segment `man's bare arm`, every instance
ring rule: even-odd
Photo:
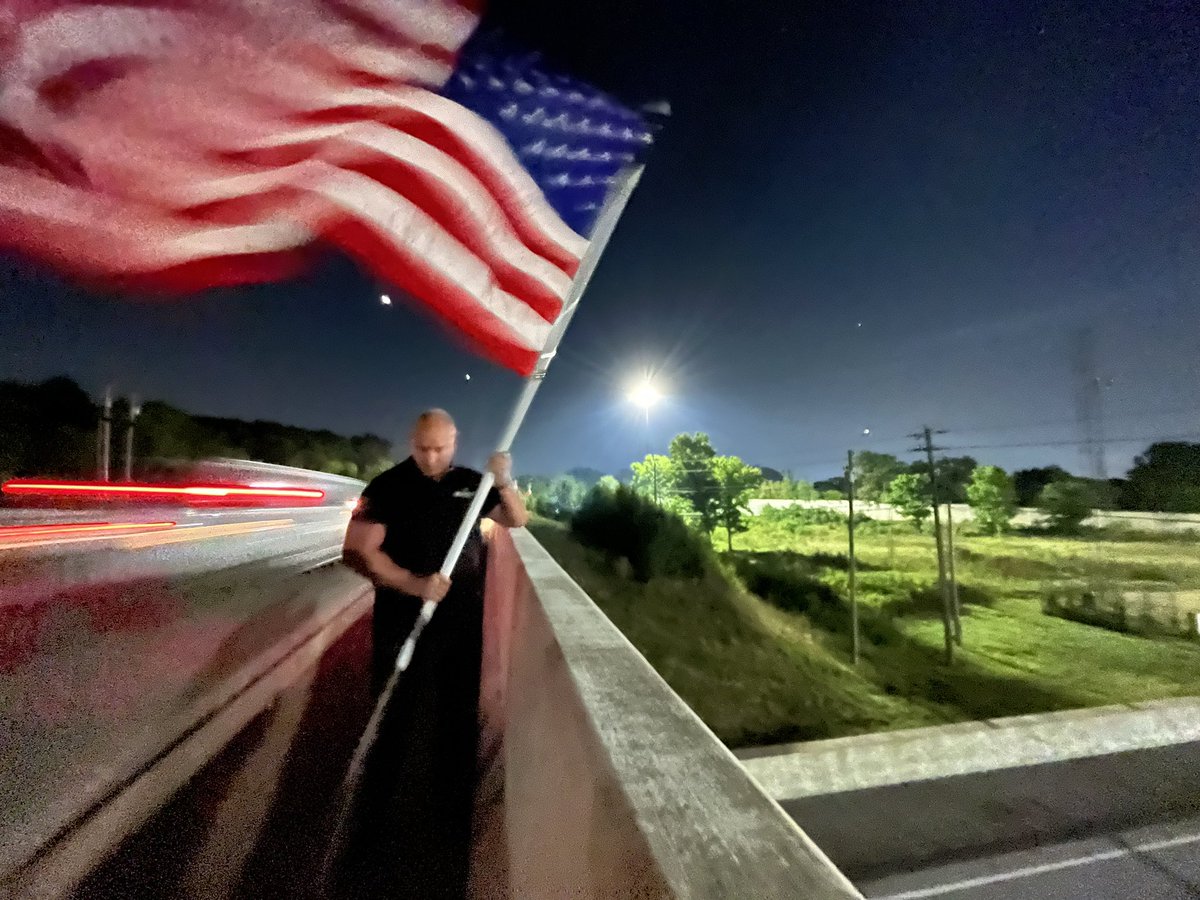
[[[529,522],[529,514],[525,506],[523,497],[511,484],[499,489],[500,502],[486,516],[501,525],[510,528],[522,528]]]
[[[522,528],[529,522],[529,515],[525,507],[524,499],[515,488],[511,473],[511,456],[507,453],[495,453],[489,458],[488,468],[494,476],[501,502],[491,510],[486,511],[484,515],[501,525],[510,528]]]
[[[368,521],[350,520],[343,546],[343,560],[352,569],[370,580],[378,587],[388,588],[428,600],[442,600],[451,582],[439,573],[422,577],[394,563],[382,548],[386,530],[384,525]]]

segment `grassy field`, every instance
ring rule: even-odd
[[[577,544],[562,526],[540,524],[533,531],[689,704],[731,745],[808,739],[997,716],[1200,694],[1200,645],[1187,639],[1138,637],[1045,614],[1041,603],[1046,592],[1059,587],[1154,593],[1183,599],[1200,595],[1200,544],[1181,541],[1049,537],[1028,535],[993,537],[958,535],[955,558],[963,609],[964,643],[952,668],[942,665],[942,631],[936,591],[936,559],[931,536],[913,533],[907,526],[870,523],[858,531],[859,595],[864,633],[862,662],[852,666],[845,599],[847,584],[845,530],[834,526],[791,527],[755,519],[749,532],[736,536],[734,555],[725,555],[701,583],[655,579],[644,585],[622,575],[622,567]]]

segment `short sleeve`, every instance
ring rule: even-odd
[[[364,489],[352,514],[352,520],[385,524],[394,516],[395,492],[384,473],[373,479]]]
[[[484,517],[489,517],[497,508],[501,503],[501,497],[498,489],[494,486],[490,488],[482,508]]]

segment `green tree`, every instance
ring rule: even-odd
[[[813,487],[819,494],[821,499],[845,499],[848,488],[848,481],[844,475],[814,482]],[[827,497],[828,493],[838,495],[834,497]]]
[[[661,506],[666,498],[678,492],[674,465],[669,457],[657,454],[648,454],[642,461],[631,463],[632,477],[631,486],[634,491],[652,500],[657,499]]]
[[[1053,481],[1045,486],[1040,494],[1038,506],[1046,513],[1051,527],[1058,531],[1069,532],[1077,530],[1082,523],[1091,513],[1094,506],[1094,494],[1091,486],[1083,479],[1070,478],[1063,480]]]
[[[97,422],[97,410],[86,393],[71,379],[58,377],[36,384],[0,381],[0,475],[82,475],[93,470]]]
[[[944,457],[935,460],[939,501],[943,503],[950,502],[959,503],[967,501],[966,489],[977,466],[976,460],[968,455],[959,457]],[[909,467],[909,471],[916,474],[928,474],[928,463],[919,460]]]
[[[716,506],[717,522],[726,529],[728,550],[733,551],[732,535],[747,530],[743,519],[746,502],[754,489],[762,483],[762,473],[758,468],[749,466],[737,456],[717,456],[711,462],[713,476],[718,486],[718,498]]]
[[[1152,445],[1136,458],[1123,491],[1127,506],[1135,509],[1164,512],[1200,512],[1200,443],[1160,442]]]
[[[908,472],[909,467],[893,455],[867,451],[862,451],[855,454],[855,486],[856,496],[865,501],[877,503],[881,500],[895,478],[901,474]]]
[[[904,517],[910,520],[917,531],[921,531],[924,520],[931,515],[929,478],[925,474],[903,473],[895,476],[889,484],[883,496],[883,501],[891,505]]]
[[[597,481],[596,486],[610,492],[615,492],[621,483],[612,475],[604,475]]]
[[[372,434],[353,435],[349,440],[353,460],[357,467],[360,477],[364,478],[368,477],[367,473],[377,473],[384,470],[394,464],[390,458],[391,450],[391,442]]]
[[[587,495],[588,487],[580,479],[568,474],[557,476],[551,483],[549,489],[549,499],[561,513],[572,513],[579,509]]]
[[[694,511],[696,524],[707,534],[711,534],[718,523],[717,507],[719,498],[719,488],[712,470],[712,460],[717,456],[707,433],[688,434],[684,433],[673,438],[669,447],[669,456],[674,469],[677,491]]]
[[[614,558],[623,557],[628,560],[633,577],[642,583],[656,577],[696,579],[703,576],[712,551],[708,539],[698,534],[669,512],[624,485],[619,485],[614,492],[595,487],[570,522],[572,533],[582,542]]]
[[[198,428],[186,413],[167,404],[156,401],[144,402],[135,431],[135,454],[141,460],[151,459],[160,460],[187,459],[192,458],[192,449],[198,438]]]
[[[391,458],[383,457],[372,462],[365,468],[360,470],[360,478],[365,481],[369,481],[383,472],[393,467],[396,463]]]
[[[986,534],[997,534],[1007,529],[1016,509],[1015,492],[1011,478],[1001,468],[994,466],[980,466],[975,468],[970,482],[966,488],[967,499],[974,513],[975,520]]]
[[[597,484],[606,475],[599,470],[588,467],[576,467],[567,470],[565,474],[570,476],[578,480],[584,484],[585,488],[589,490]]]
[[[352,460],[341,460],[333,459],[325,461],[319,470],[331,474],[355,478],[359,478],[359,471],[357,463]]]
[[[565,519],[581,507],[587,496],[588,490],[585,483],[567,473],[555,476],[530,476],[526,482],[531,496],[530,508],[534,513],[551,518]]]
[[[1055,481],[1066,480],[1072,477],[1067,471],[1056,465],[1027,469],[1016,471],[1012,476],[1018,505],[1024,507],[1031,507],[1037,505],[1042,491],[1047,485]]]

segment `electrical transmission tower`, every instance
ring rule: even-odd
[[[1080,451],[1087,472],[1091,477],[1101,480],[1107,479],[1102,391],[1103,383],[1097,372],[1094,331],[1088,326],[1076,333],[1073,364],[1076,391],[1075,395],[1077,423],[1080,443]]]

